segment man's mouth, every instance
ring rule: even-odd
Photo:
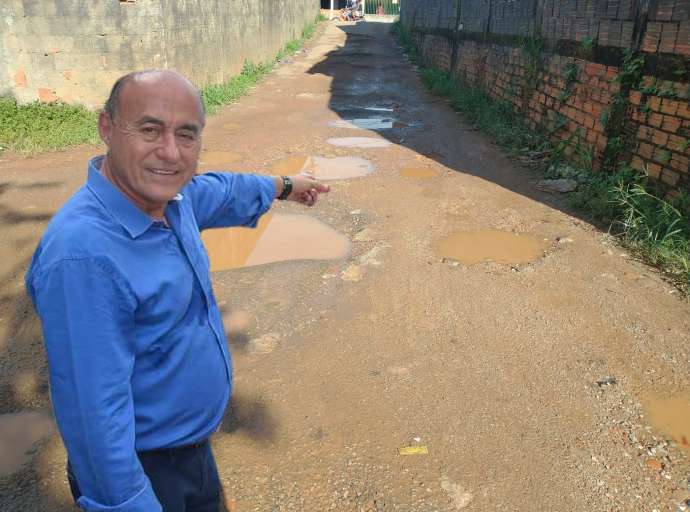
[[[177,171],[164,169],[156,168],[150,168],[149,170],[155,174],[160,175],[169,176],[177,174]]]

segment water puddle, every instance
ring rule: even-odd
[[[378,112],[394,112],[394,108],[384,107],[364,107],[364,110]]]
[[[456,233],[434,243],[433,247],[437,255],[446,258],[456,260],[469,265],[485,261],[491,261],[502,264],[514,264],[527,263],[535,260],[542,256],[549,244],[548,242],[531,236],[501,231],[492,231],[465,232]]]
[[[299,156],[292,156],[277,162],[271,166],[271,173],[275,175],[289,175],[301,173],[310,174],[322,181],[347,179],[365,176],[373,172],[374,168],[373,164],[365,159],[357,157],[336,157],[332,158]]]
[[[261,218],[256,229],[234,228],[206,230],[201,234],[211,262],[211,271],[217,271],[254,266],[283,261],[298,260],[327,260],[343,258],[349,253],[350,247],[349,239],[315,218],[309,216],[288,214],[282,215],[275,215],[268,213]]]
[[[395,120],[390,118],[354,118],[352,119],[345,119],[332,121],[328,124],[333,127],[351,129],[376,130],[392,129],[394,126]]]
[[[30,459],[32,449],[35,443],[48,436],[53,430],[54,426],[52,418],[47,415],[35,412],[26,412],[22,413],[13,413],[0,415],[0,459],[0,477],[9,475],[17,470]]]
[[[240,158],[239,154],[229,151],[208,151],[201,154],[199,164],[206,167],[211,166],[220,166],[234,162]]]
[[[659,397],[649,396],[641,402],[649,423],[656,429],[671,437],[682,450],[690,454],[690,396]]]
[[[367,137],[345,137],[343,138],[332,138],[327,141],[329,144],[340,147],[351,147],[368,149],[389,147],[392,143],[384,139],[379,139]]]
[[[428,167],[420,167],[408,166],[401,169],[400,174],[401,176],[406,177],[422,179],[428,179],[439,176],[439,173],[435,170]]]

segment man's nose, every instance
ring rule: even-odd
[[[160,145],[158,147],[158,156],[166,161],[174,162],[180,159],[180,150],[177,139],[174,133],[167,132],[163,134]]]

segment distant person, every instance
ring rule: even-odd
[[[83,510],[125,512],[217,512],[220,507],[220,482],[208,439],[219,425],[231,395],[232,369],[224,328],[211,285],[209,261],[199,234],[203,229],[227,226],[254,226],[276,198],[292,200],[310,206],[329,188],[309,176],[276,177],[222,172],[196,175],[205,117],[199,90],[189,81],[173,71],[152,70],[125,75],[116,82],[97,123],[108,152],[89,161],[87,181],[52,219],[35,253],[26,276],[27,289],[42,322],[49,366],[51,395],[57,423],[68,453],[68,478],[75,501]]]

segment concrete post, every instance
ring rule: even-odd
[[[330,3],[330,17],[329,19],[333,20],[334,8],[334,0],[331,0]]]

